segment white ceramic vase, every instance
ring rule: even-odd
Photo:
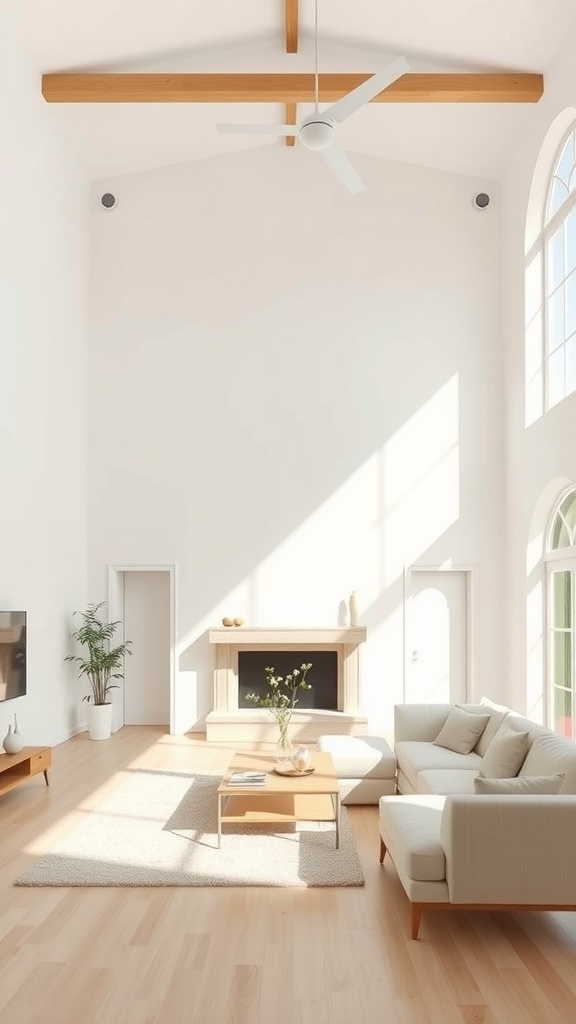
[[[356,591],[353,591],[350,596],[349,601],[349,616],[350,626],[356,626],[358,623],[358,599]]]
[[[88,731],[91,740],[105,740],[110,738],[111,733],[112,711],[112,703],[97,705],[90,702],[88,706]]]
[[[3,746],[5,751],[10,754],[14,754],[20,752],[24,745],[23,740],[20,734],[17,730],[17,722],[15,718],[15,723],[16,727],[13,732],[12,725],[9,725],[7,733],[3,741]]]

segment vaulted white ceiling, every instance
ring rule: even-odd
[[[127,0],[49,0],[19,0],[21,43],[39,73],[63,71],[142,72],[312,72],[314,65],[314,0],[300,0],[299,53],[286,54],[284,27],[285,0]],[[576,17],[575,0],[318,0],[320,33],[319,58],[321,72],[374,72],[400,53],[407,57],[414,72],[459,71],[500,71],[545,73]],[[97,179],[259,146],[285,147],[287,160],[294,158],[295,149],[286,148],[283,140],[267,137],[218,135],[216,122],[283,122],[285,109],[279,104],[170,104],[51,104],[49,113],[61,123],[84,161],[89,177]],[[339,127],[339,142],[348,151],[497,179],[515,142],[534,116],[534,104],[388,103],[367,105]],[[298,117],[312,109],[304,104],[298,107]]]

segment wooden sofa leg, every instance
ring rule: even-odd
[[[412,903],[411,906],[412,939],[418,939],[420,925],[423,908],[423,904]]]
[[[386,847],[381,837],[380,838],[380,858],[379,856],[380,863],[383,863],[385,857],[386,851]]]

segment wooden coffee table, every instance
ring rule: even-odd
[[[221,844],[222,825],[229,823],[255,824],[264,823],[293,823],[303,821],[333,821],[335,825],[336,848],[339,848],[340,832],[340,798],[338,782],[330,753],[312,752],[312,763],[315,770],[308,775],[287,776],[274,773],[275,759],[273,754],[257,753],[234,753],[217,791],[218,807],[218,848]],[[261,786],[238,787],[228,785],[228,780],[232,771],[263,770],[267,773],[266,782]]]

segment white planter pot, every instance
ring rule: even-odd
[[[109,739],[111,734],[112,704],[96,705],[90,702],[88,706],[88,728],[90,739],[95,740],[102,740]]]

